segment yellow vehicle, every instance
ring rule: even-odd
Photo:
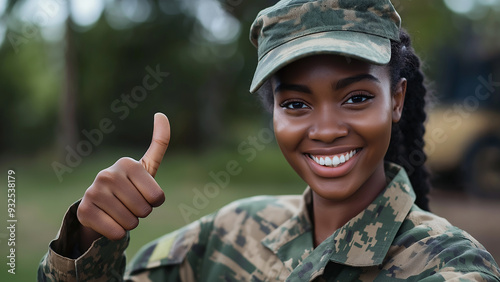
[[[463,103],[457,103],[450,106],[439,106],[429,111],[425,137],[426,145],[425,150],[428,156],[427,164],[433,174],[459,177],[457,179],[444,179],[444,181],[453,181],[462,186],[467,192],[477,195],[491,197],[500,197],[500,112],[493,110],[486,110],[476,107],[465,99]]]

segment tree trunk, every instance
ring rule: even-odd
[[[77,66],[76,53],[73,35],[73,31],[71,28],[71,18],[69,15],[66,24],[66,28],[64,42],[64,77],[60,99],[59,122],[60,122],[59,131],[59,149],[64,153],[67,146],[75,149],[78,141],[78,130],[76,118],[77,93],[78,89],[77,84]],[[67,8],[69,13],[69,5]]]

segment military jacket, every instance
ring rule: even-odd
[[[78,227],[76,216],[77,205],[72,206],[66,215],[58,239],[51,242],[49,251],[42,260],[38,272],[39,280],[52,281],[58,280],[145,281],[448,281],[500,281],[500,270],[491,255],[477,241],[464,231],[453,226],[444,219],[418,208],[414,203],[415,196],[405,171],[396,165],[388,164],[385,171],[390,183],[370,205],[315,248],[313,242],[313,227],[308,211],[312,201],[311,191],[308,187],[302,196],[259,196],[237,201],[181,229],[166,235],[144,246],[125,269],[125,252],[128,242],[128,236],[119,242],[100,237],[83,255],[71,255],[76,244],[72,235]]]

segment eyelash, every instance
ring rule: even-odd
[[[352,105],[364,103],[369,100],[374,98],[374,96],[364,93],[352,93],[354,94],[350,95],[344,104],[354,104]],[[281,107],[286,109],[297,110],[308,108],[307,104],[301,101],[295,100],[289,100],[280,104],[280,108]],[[354,102],[352,98],[361,98],[364,100],[362,101]],[[296,108],[290,107],[295,104],[295,106],[301,106]],[[348,102],[351,101],[353,102]]]
[[[366,101],[374,98],[374,96],[363,93],[355,93],[348,97],[348,98],[344,104],[358,104],[366,102]],[[364,99],[363,101],[355,102],[348,102],[350,101],[354,99],[352,98],[360,98],[360,97]]]
[[[291,101],[286,101],[280,104],[280,107],[287,109],[297,110],[307,108],[308,106],[303,102],[302,101],[290,100]],[[290,106],[294,104],[299,104],[302,106],[299,108],[291,108]]]

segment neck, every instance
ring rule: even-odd
[[[386,181],[384,168],[383,165],[381,167],[377,168],[370,178],[352,195],[345,199],[337,200],[326,199],[313,192],[312,196],[313,200],[314,241],[314,246],[317,246],[359,213],[367,208],[386,186]]]

